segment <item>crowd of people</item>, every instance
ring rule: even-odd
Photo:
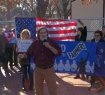
[[[29,90],[33,90],[34,85],[35,86],[36,94],[37,95],[44,95],[43,90],[43,84],[45,79],[50,95],[57,95],[56,81],[54,69],[54,57],[57,56],[61,56],[62,52],[61,48],[56,41],[53,40],[48,37],[48,31],[46,27],[40,27],[38,31],[38,40],[33,41],[33,42],[28,49],[27,52],[19,52],[18,54],[17,49],[18,46],[15,44],[7,44],[6,45],[5,40],[2,34],[0,34],[0,62],[5,63],[6,63],[3,67],[6,73],[7,71],[8,73],[8,62],[11,69],[14,65],[17,66],[18,64],[17,56],[19,59],[19,63],[21,67],[20,70],[22,73],[22,90],[26,90],[24,83],[27,78],[31,79],[30,80],[30,85]],[[101,89],[105,87],[105,78],[101,76],[95,76],[97,75],[89,76],[84,73],[80,73],[75,76],[74,79],[78,79],[82,77],[82,79],[84,79],[90,77],[91,77],[90,82],[90,86],[89,90],[93,92],[97,92]],[[75,37],[75,41],[86,41],[87,35],[87,28],[81,20],[79,18],[78,22],[83,26],[78,28],[77,34]],[[101,42],[105,42],[105,25],[103,26],[102,27],[102,31],[98,30],[94,32],[94,38],[90,41],[93,42],[97,42],[95,43]],[[35,85],[34,84],[33,75],[34,77],[33,72],[30,72],[30,60],[29,60],[33,55],[34,57],[34,61],[36,65],[35,72]],[[28,29],[24,29],[21,33],[20,36],[21,40],[31,39],[30,38],[30,32]],[[8,27],[6,27],[6,32],[9,32],[11,29]],[[100,86],[96,87],[94,86],[98,81],[99,85]],[[5,60],[1,60],[4,59],[1,57],[5,57]],[[88,55],[87,56],[88,58]]]
[[[10,68],[14,67],[12,66],[17,66],[18,65],[17,62],[18,64],[17,59],[17,55],[16,48],[16,44],[8,44],[6,43],[5,38],[3,34],[5,32],[11,32],[11,29],[8,27],[6,27],[4,32],[0,31],[0,46],[1,46],[0,50],[0,54],[4,54],[4,53],[8,55],[10,57],[8,59]],[[1,61],[4,61],[2,59],[1,57]],[[14,57],[14,58],[13,59],[13,57]],[[14,63],[14,64],[13,65],[13,63]],[[5,63],[5,65],[6,65],[6,64]],[[6,70],[7,70],[7,69],[6,68]]]
[[[89,88],[89,90],[93,92],[97,92],[104,88],[105,88],[105,77],[99,76],[98,74],[98,76],[94,74],[91,76],[90,83],[91,86]],[[86,41],[87,35],[87,28],[84,24],[84,22],[83,24],[79,18],[78,22],[83,26],[81,27],[79,27],[77,33],[77,35],[75,37],[75,41]],[[90,42],[94,42],[98,43],[99,42],[105,42],[105,25],[103,25],[101,30],[97,30],[94,32],[94,36],[93,39],[90,40]],[[89,76],[87,75],[83,75],[86,73],[81,73],[81,75],[82,79],[89,78]],[[76,79],[80,78],[80,74],[78,74],[73,78]]]

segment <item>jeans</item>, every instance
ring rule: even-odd
[[[21,67],[23,76],[22,74],[22,84],[24,88],[24,82],[26,78],[29,78],[30,80],[30,89],[33,89],[34,84],[33,77],[33,72],[30,72],[30,65],[22,65]]]
[[[15,49],[14,52],[14,65],[17,66],[17,53]]]
[[[6,49],[6,53],[9,54],[9,58],[10,66],[14,65],[13,64],[13,47],[7,47]]]

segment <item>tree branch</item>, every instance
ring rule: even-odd
[[[32,8],[34,7],[32,7],[24,0],[23,3],[25,3],[30,9],[31,7],[31,9],[34,13],[36,16],[36,11]]]

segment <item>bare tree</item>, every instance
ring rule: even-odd
[[[71,15],[71,3],[75,1],[78,1],[76,0],[59,0],[60,4],[59,6],[57,3],[57,11],[60,17],[64,16],[62,17],[65,19],[67,19],[69,15],[70,17]],[[98,0],[80,0],[83,5],[90,6],[92,3],[92,1],[96,1],[97,4]]]
[[[11,9],[12,9],[21,2],[19,1],[21,0],[0,0],[0,4],[1,8],[0,6],[2,12],[2,9],[6,9],[3,11],[5,11],[5,15],[8,15],[6,16],[7,20],[10,20],[11,18],[10,13]]]
[[[22,8],[22,9],[26,8],[24,9],[29,10],[30,13],[32,17],[36,17],[37,14],[36,9],[37,4],[36,0],[21,0],[21,3],[23,7]]]
[[[15,10],[16,8],[21,7],[24,13],[25,9],[27,11],[29,11],[30,15],[34,17],[38,17],[42,18],[45,17],[46,11],[49,11],[49,16],[51,19],[53,12],[54,14],[55,9],[56,10],[60,18],[61,17],[63,16],[65,20],[66,19],[69,18],[67,17],[71,15],[71,12],[70,3],[77,0],[0,0],[0,12],[5,13],[1,11],[5,11],[6,19],[9,20],[11,19],[11,11]],[[94,1],[98,2],[98,0],[79,0],[83,3],[81,4],[84,4],[88,6],[92,4],[92,1]],[[53,2],[52,4],[50,3]]]

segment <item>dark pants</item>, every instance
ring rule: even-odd
[[[91,77],[91,81],[90,79],[91,86],[95,83],[96,79],[95,75],[94,75],[92,76]]]
[[[6,49],[6,53],[10,55],[9,56],[10,66],[14,65],[13,64],[13,47],[7,47]]]
[[[1,53],[0,51],[0,61],[2,64],[4,70],[7,71],[8,67],[8,61],[9,57],[8,54],[4,53]]]
[[[14,65],[17,66],[17,53],[15,49],[14,52]]]
[[[23,75],[22,76],[22,84],[24,88],[24,82],[27,77],[29,76],[30,82],[30,89],[33,88],[34,83],[33,78],[33,72],[30,72],[30,65],[22,65],[21,67]],[[28,76],[27,75],[28,72]]]

